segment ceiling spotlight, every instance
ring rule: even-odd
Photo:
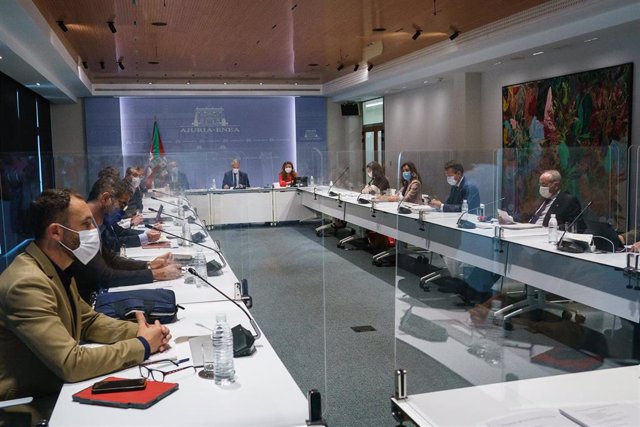
[[[413,34],[412,38],[413,40],[417,40],[420,36],[422,32],[423,31],[419,29],[418,28],[414,34]]]
[[[367,70],[367,71],[371,71],[374,66],[372,63],[369,63]]]
[[[66,33],[68,30],[68,29],[65,24],[63,20],[58,20],[60,21],[56,21],[61,30]]]
[[[339,65],[338,63],[337,70],[337,71],[341,71],[344,67],[344,64],[340,63]]]
[[[83,64],[84,69],[88,69],[88,62],[86,61],[82,61],[82,66]]]
[[[117,32],[116,28],[114,24],[114,21],[108,21],[107,24],[111,32],[115,34]]]
[[[119,68],[121,69],[119,70],[125,70],[125,68],[123,64],[122,60],[119,60],[117,63]]]
[[[449,37],[449,38],[452,42],[454,40],[460,35],[460,31],[458,30],[454,30],[452,34]]]
[[[100,66],[103,71],[105,68],[105,63],[104,61],[100,61]]]

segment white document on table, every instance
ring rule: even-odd
[[[488,427],[551,427],[576,427],[575,423],[561,414],[555,409],[538,409],[499,417],[486,422],[485,425]]]
[[[632,403],[628,402],[621,402],[617,403],[595,404],[583,406],[560,408],[560,413],[572,420],[579,425],[585,427],[603,426],[614,427],[635,427],[640,426],[640,408],[636,402]]]

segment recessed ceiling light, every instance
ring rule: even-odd
[[[192,83],[189,81],[187,81],[186,84],[189,85]]]
[[[406,86],[402,86],[401,89],[406,89],[407,87]]]
[[[429,84],[430,83],[429,80],[425,80],[424,82],[423,80],[423,84]]]
[[[150,25],[157,26],[166,26],[167,24],[166,22],[158,21],[156,22],[152,22],[152,24]]]
[[[259,85],[263,85],[262,81],[261,83],[260,81]]]
[[[544,53],[544,51],[538,51],[533,53],[532,52],[532,56],[536,56],[540,55]]]
[[[293,82],[295,83],[293,84],[297,86],[299,84],[297,82]]]
[[[149,86],[150,85],[154,84],[152,82],[148,82]]]
[[[0,60],[3,59],[2,55],[1,57],[0,55]]]
[[[497,66],[502,64],[502,61],[498,61],[494,63],[493,62],[493,66]]]
[[[227,82],[224,82],[223,85],[227,85]]]
[[[38,82],[36,82],[36,86],[40,86],[41,84]]]
[[[596,37],[592,37],[594,38],[591,38],[583,41],[586,43],[587,43],[598,40],[600,38]]]

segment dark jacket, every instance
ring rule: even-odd
[[[228,186],[230,188],[234,188],[233,171],[230,170],[225,173],[223,179],[222,187]],[[239,185],[243,187],[250,187],[249,181],[248,174],[240,170],[238,174]]]
[[[114,252],[118,253],[122,245],[126,247],[137,247],[141,246],[140,234],[145,232],[142,230],[137,230],[128,228],[124,228],[117,224],[101,227],[101,240],[104,246]]]
[[[581,211],[581,205],[577,198],[565,191],[559,193],[547,212],[543,221],[543,226],[547,227],[550,219],[551,214],[555,214],[560,229],[564,229],[564,224],[568,225],[578,216]],[[586,229],[586,225],[582,217],[577,222],[577,231],[582,232]],[[542,204],[544,200],[540,200],[538,207]]]
[[[479,191],[475,185],[467,181],[466,177],[464,175],[459,185],[451,186],[450,194],[442,207],[442,212],[461,212],[463,200],[467,200],[469,211],[471,213],[477,214],[480,202]]]

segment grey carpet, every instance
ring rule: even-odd
[[[212,232],[214,238],[220,240],[226,257],[237,276],[248,280],[254,303],[252,313],[303,393],[314,387],[322,392],[324,408],[323,415],[330,426],[396,426],[390,414],[389,398],[393,392],[393,372],[396,366],[394,326],[394,295],[395,267],[378,268],[371,265],[371,255],[363,251],[346,251],[336,248],[336,237],[318,238],[311,224],[273,227],[239,227],[218,229]],[[420,384],[420,391],[432,391],[467,386],[467,382],[424,354],[398,340],[397,364],[411,372],[409,383]],[[377,331],[356,333],[350,327],[372,325]],[[416,296],[421,296],[415,276],[406,280],[415,285]]]

